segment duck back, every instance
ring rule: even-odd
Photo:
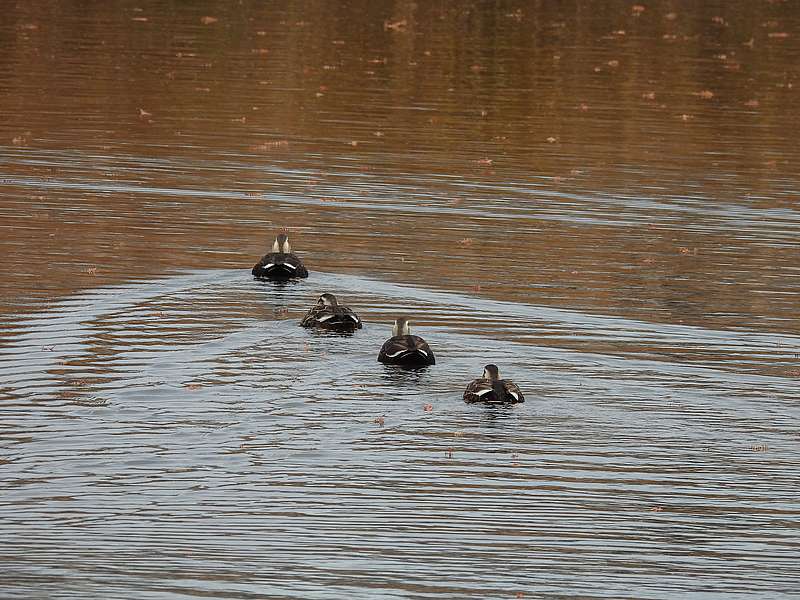
[[[275,279],[304,278],[308,277],[308,272],[300,259],[294,253],[272,252],[265,255],[252,269],[252,275],[258,278]]]
[[[524,397],[518,386],[509,380],[498,380],[492,381],[488,379],[481,378],[473,381],[468,385],[464,393],[463,398],[466,402],[482,402],[498,404],[511,404],[524,402]]]
[[[300,325],[304,327],[316,327],[338,331],[346,331],[351,332],[362,328],[362,323],[360,319],[353,311],[343,306],[327,307],[319,308],[315,307],[309,310],[305,317],[301,320]]]
[[[378,356],[378,361],[387,364],[395,364],[409,366],[416,366],[431,365],[435,364],[435,357],[430,347],[421,337],[414,335],[402,335],[389,338],[383,345]]]

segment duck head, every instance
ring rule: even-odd
[[[275,241],[272,247],[272,252],[277,253],[285,253],[287,254],[291,252],[291,248],[289,244],[288,236],[282,233],[277,236]]]
[[[393,327],[393,336],[402,336],[411,335],[410,324],[409,319],[405,317],[401,317],[396,319]]]
[[[487,364],[484,369],[483,378],[491,381],[495,381],[499,379],[499,370],[497,366],[493,364]]]
[[[321,307],[334,307],[338,306],[338,302],[336,298],[333,294],[329,293],[323,293],[319,298],[317,304]]]

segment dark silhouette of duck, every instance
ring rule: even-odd
[[[524,402],[524,397],[519,387],[510,380],[500,379],[498,367],[493,364],[487,364],[484,369],[483,377],[476,379],[469,383],[463,395],[463,399],[467,402],[483,402],[497,404],[511,404]]]
[[[308,278],[308,272],[299,257],[292,253],[287,234],[282,233],[277,236],[270,252],[263,256],[259,262],[252,269],[252,275],[258,278],[284,280],[292,278]]]
[[[323,293],[319,298],[317,302],[307,313],[300,322],[301,327],[317,327],[336,331],[347,332],[351,332],[362,328],[362,323],[360,318],[349,308],[339,304],[337,298],[332,293]]]
[[[384,343],[378,355],[378,361],[387,364],[393,364],[407,366],[422,366],[435,364],[435,357],[430,347],[421,337],[410,334],[409,319],[403,317],[396,319],[393,328],[393,336]]]

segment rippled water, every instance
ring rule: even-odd
[[[251,281],[244,270],[214,270],[160,281],[81,293],[23,321],[4,355],[14,366],[4,371],[7,462],[4,521],[15,542],[4,550],[8,581],[67,597],[76,589],[136,596],[216,594],[233,597],[329,595],[502,596],[519,592],[624,595],[633,588],[642,596],[662,597],[692,587],[724,595],[739,590],[774,592],[796,587],[796,383],[785,379],[625,356],[553,349],[527,343],[525,338],[569,328],[577,336],[605,335],[623,342],[635,330],[642,342],[678,343],[690,336],[704,349],[759,354],[765,340],[743,336],[723,342],[713,330],[653,330],[643,323],[595,316],[583,324],[568,313],[498,302],[347,276],[316,273],[308,283],[280,285]],[[389,334],[386,315],[402,308],[433,322],[417,331],[432,342],[440,364],[418,373],[377,364],[375,351]],[[368,325],[353,337],[311,333],[296,324],[314,294],[331,289],[358,307]],[[528,403],[510,409],[465,405],[459,397],[465,380],[490,360],[498,363],[527,391]],[[459,326],[448,325],[451,313],[459,314]],[[783,339],[797,349],[800,338]]]
[[[0,596],[11,598],[516,598],[796,597],[800,527],[797,379],[800,375],[797,133],[798,9],[788,2],[594,4],[462,3],[195,3],[170,6],[110,2],[97,6],[66,1],[13,6],[0,26],[0,159],[0,566]],[[437,355],[437,365],[420,371],[398,370],[375,362],[398,314],[408,314]],[[307,281],[284,284],[254,281],[249,271],[282,226],[312,273]],[[363,317],[366,327],[350,336],[307,331],[297,322],[321,291],[334,292]],[[528,401],[512,407],[469,406],[460,399],[464,387],[490,361],[521,386]]]

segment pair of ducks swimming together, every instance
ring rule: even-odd
[[[428,344],[421,337],[411,334],[409,318],[401,317],[395,320],[391,337],[384,342],[377,359],[381,363],[414,368],[435,364],[435,356]],[[362,321],[349,307],[339,304],[337,299],[332,293],[323,293],[299,323],[302,327],[317,328],[350,333],[362,328]],[[287,234],[279,234],[270,251],[252,268],[252,274],[259,279],[282,280],[308,277],[308,272],[300,259],[291,250]],[[510,380],[500,379],[498,367],[492,363],[484,367],[483,376],[470,382],[463,394],[463,399],[468,402],[481,402],[510,404],[524,402],[524,397],[518,386]]]

